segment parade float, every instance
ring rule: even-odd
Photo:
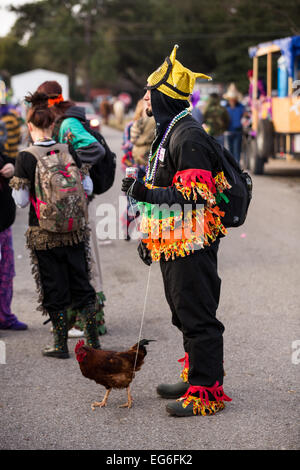
[[[278,158],[289,161],[300,157],[300,36],[294,36],[271,41],[249,48],[249,55],[253,60],[252,85],[252,93],[249,99],[251,114],[250,125],[244,134],[243,151],[244,167],[252,170],[253,174],[263,174],[265,164],[269,158]],[[264,96],[259,96],[259,63],[265,61],[267,67],[266,80],[266,91]],[[277,84],[275,83],[274,64],[277,59]],[[266,60],[261,59],[266,56]]]

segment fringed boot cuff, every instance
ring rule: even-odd
[[[180,377],[183,381],[183,382],[187,383],[188,382],[189,364],[189,357],[188,353],[185,353],[185,356],[182,358],[178,360],[178,362],[183,364],[183,369],[180,375]]]
[[[225,408],[225,404],[224,402],[233,400],[224,393],[223,386],[220,386],[218,380],[213,387],[195,386],[191,385],[187,391],[178,401],[182,401],[182,407],[185,408],[192,403],[193,407],[193,414],[195,415],[199,414],[203,415],[210,415],[215,413]],[[215,397],[213,401],[209,399],[209,394]]]

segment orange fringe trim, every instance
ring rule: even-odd
[[[189,169],[189,180],[187,186],[183,186],[182,182],[175,175],[174,180],[174,184],[177,190],[183,195],[185,199],[196,201],[199,194],[207,203],[204,208],[190,211],[185,218],[183,212],[179,215],[166,218],[160,220],[143,215],[141,221],[140,230],[144,235],[143,242],[151,252],[152,260],[158,262],[163,254],[166,260],[172,259],[173,260],[177,257],[184,257],[195,251],[211,244],[215,241],[220,233],[226,236],[227,230],[220,220],[225,215],[216,204],[216,194],[230,188],[230,186],[225,177],[223,172],[219,172],[210,184],[198,181],[196,170],[194,175]]]
[[[226,236],[227,230],[221,222],[221,218],[224,214],[217,205],[214,207],[206,207],[203,209],[195,211],[190,211],[185,221],[180,217],[172,217],[161,220],[148,219],[147,217],[142,217],[140,229],[142,233],[147,234],[143,241],[151,252],[153,261],[159,261],[163,253],[166,260],[173,259],[176,257],[183,257],[198,249],[208,246],[215,241],[220,233]]]
[[[184,368],[181,373],[180,376],[180,377],[183,381],[183,382],[187,383],[188,381],[188,376],[189,368]]]
[[[219,411],[224,410],[225,406],[224,402],[220,401],[210,401],[206,403],[199,398],[192,395],[189,395],[184,401],[182,405],[184,409],[185,408],[192,402],[193,402],[193,414],[196,415],[200,415],[204,416],[208,415],[212,415]],[[183,399],[179,399],[179,401],[181,400]]]

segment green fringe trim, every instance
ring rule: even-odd
[[[181,219],[182,215],[182,210],[181,208],[177,210],[171,212],[169,207],[164,208],[163,205],[160,206],[153,204],[145,202],[138,202],[139,211],[143,214],[143,217],[145,217],[150,220],[154,220],[161,221],[165,219],[169,219],[171,217]]]

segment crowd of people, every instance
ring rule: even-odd
[[[204,109],[199,108],[200,92],[193,89],[197,77],[209,79],[205,74],[191,72],[176,59],[177,45],[158,70],[148,77],[146,95],[138,102],[133,118],[125,127],[123,138],[121,167],[125,173],[127,167],[137,168],[137,178],[124,176],[121,190],[128,196],[128,207],[123,219],[126,240],[130,240],[129,224],[135,218],[141,214],[140,227],[142,238],[138,246],[138,255],[147,266],[159,260],[166,298],[172,313],[172,322],[182,333],[184,353],[181,381],[174,384],[160,384],[156,390],[161,397],[180,399],[167,405],[167,410],[171,415],[184,416],[213,414],[223,409],[226,401],[232,400],[223,392],[223,325],[216,316],[220,293],[220,282],[217,269],[217,258],[220,240],[228,232],[222,222],[224,215],[219,206],[219,201],[228,199],[222,194],[231,187],[222,170],[221,159],[222,147],[227,145],[235,159],[239,161],[242,130],[241,120],[246,112],[234,83],[230,85],[225,95],[226,105],[222,105],[217,94],[211,95]],[[30,207],[26,241],[39,294],[39,309],[51,319],[54,345],[45,347],[41,353],[45,356],[65,359],[69,357],[68,338],[72,329],[75,336],[85,335],[88,346],[97,349],[101,348],[99,338],[106,331],[103,308],[103,295],[93,202],[102,161],[108,154],[108,147],[103,137],[92,131],[85,116],[84,110],[72,101],[64,99],[60,84],[53,81],[46,81],[24,99],[27,106],[26,121],[31,144],[18,153],[19,137],[13,138],[9,147],[7,143],[1,147],[0,164],[0,204],[8,209],[0,213],[0,329],[24,330],[28,327],[11,312],[14,270],[14,258],[11,227],[15,218],[16,208]],[[164,204],[180,207],[167,215],[153,215],[152,207]],[[194,224],[204,216],[204,233],[195,233]],[[6,119],[7,135],[15,129],[11,115]],[[130,209],[132,199],[137,203],[139,210],[132,213]],[[101,108],[108,122],[109,112],[104,101]],[[183,213],[185,204],[190,204],[190,213]],[[153,223],[158,231],[158,238],[153,237]],[[183,223],[184,229],[179,237],[179,223]],[[165,234],[166,230],[171,232],[168,240]],[[208,146],[212,146],[214,152],[208,152]],[[121,119],[124,110],[119,109]]]
[[[192,102],[193,108],[192,113],[193,117],[201,123],[208,134],[214,137],[218,142],[229,150],[237,162],[240,164],[243,129],[243,120],[249,116],[249,112],[246,106],[242,103],[243,97],[234,83],[231,83],[228,88],[225,94],[222,96],[212,92],[201,111],[199,106],[193,102],[195,92],[192,96]],[[196,100],[199,101],[200,97]]]

